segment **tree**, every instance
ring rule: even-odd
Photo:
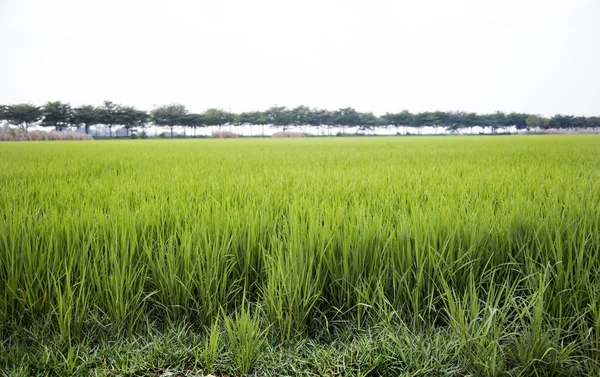
[[[587,123],[586,127],[594,129],[596,129],[600,128],[600,117],[597,116],[587,117],[586,122]]]
[[[583,117],[577,116],[579,117],[574,117],[572,120],[572,127],[576,129],[582,129],[587,128],[587,119],[584,117]]]
[[[291,125],[298,127],[302,127],[308,125],[311,112],[310,108],[302,105],[295,108],[291,110],[292,121]],[[304,128],[303,131],[304,133]]]
[[[386,125],[390,125],[396,128],[396,133],[400,135],[399,128],[404,127],[406,135],[407,131],[407,127],[412,124],[413,116],[408,110],[404,110],[399,113],[387,113],[382,116],[382,122],[386,124]]]
[[[454,133],[459,132],[459,130],[465,126],[467,119],[468,114],[464,112],[457,111],[447,113],[446,125],[445,126],[447,131]]]
[[[346,128],[355,127],[359,127],[361,123],[361,114],[351,107],[347,108],[341,108],[334,112],[333,118],[334,124],[342,128],[342,132]]]
[[[29,104],[18,104],[14,105],[10,105],[5,107],[4,114],[4,118],[11,124],[15,125],[24,130],[27,130],[30,126],[39,121],[40,121],[43,115],[42,110],[40,107]]]
[[[491,128],[493,134],[495,134],[497,129],[499,128],[503,128],[507,126],[507,122],[506,115],[502,112],[497,110],[494,114],[490,114],[488,120],[489,118],[489,125]]]
[[[149,115],[144,111],[135,109],[134,107],[128,106],[122,106],[118,108],[116,114],[116,120],[117,124],[123,125],[126,130],[128,137],[132,129],[140,127],[144,128],[149,119]]]
[[[118,116],[119,112],[120,106],[110,101],[104,101],[103,106],[99,110],[99,119],[100,123],[103,124],[109,128],[109,137],[112,137],[112,127],[119,124]]]
[[[179,126],[185,126],[188,112],[185,106],[180,104],[172,104],[170,105],[162,106],[155,109],[151,112],[151,116],[152,122],[157,125],[170,128],[171,137],[173,137],[173,131],[174,127]]]
[[[436,111],[432,113],[435,120],[433,124],[432,125],[434,128],[434,134],[438,134],[438,127],[443,127],[441,128],[446,129],[450,126],[451,122],[451,118],[449,113],[448,112],[440,111]]]
[[[571,129],[573,125],[573,122],[574,116],[555,114],[549,121],[549,128],[562,129]]]
[[[526,119],[527,128],[532,129],[545,129],[548,127],[549,123],[549,119],[546,118],[538,115],[532,114],[530,114]]]
[[[480,124],[480,119],[478,115],[478,114],[472,112],[470,113],[465,113],[463,117],[463,127],[467,128],[470,130],[469,134],[473,134],[473,129]]]
[[[438,125],[438,119],[435,112],[423,112],[418,114],[413,118],[415,123],[413,125],[419,129],[419,134],[423,133],[422,132],[422,128],[427,126],[434,127],[437,123]]]
[[[206,110],[203,114],[204,121],[205,121],[207,126],[217,126],[220,133],[222,126],[232,122],[236,119],[233,114],[222,109],[212,108]]]
[[[317,133],[320,134],[320,128],[323,126],[327,127],[328,126],[332,126],[334,123],[334,115],[331,111],[322,109],[314,109],[308,114],[306,119],[307,123],[311,126],[317,127]]]
[[[96,108],[90,105],[87,105],[79,107],[73,109],[72,123],[78,127],[83,126],[85,129],[85,133],[89,135],[89,130],[91,126],[99,124],[101,120],[101,109]]]
[[[61,131],[68,127],[72,124],[73,112],[71,106],[67,103],[63,103],[59,101],[52,102],[48,102],[44,105],[42,109],[43,115],[43,120],[41,125],[44,127],[54,127],[56,131]]]
[[[260,111],[254,111],[252,112],[244,112],[239,114],[235,116],[235,123],[241,125],[250,125],[251,129],[251,135],[252,133],[252,125],[260,125],[263,127],[263,131],[262,133],[264,137],[264,124],[268,124],[268,120],[266,114]]]
[[[203,114],[199,114],[194,113],[190,114],[187,114],[186,118],[185,119],[185,126],[190,127],[193,129],[193,136],[196,136],[196,128],[201,127],[206,127],[206,122],[204,117]]]
[[[358,130],[363,131],[374,130],[378,127],[382,125],[382,119],[376,116],[371,112],[366,113],[359,113],[359,123]]]
[[[281,107],[273,106],[266,111],[267,117],[269,121],[273,126],[282,128],[284,132],[294,123],[294,119],[293,114],[290,110],[285,107]]]
[[[506,117],[506,125],[509,126],[514,126],[518,130],[522,130],[527,128],[526,120],[529,114],[510,112],[512,113],[507,114]]]

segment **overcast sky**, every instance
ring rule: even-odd
[[[67,101],[74,105],[99,104],[105,99],[149,110],[155,105],[181,102],[194,112],[216,107],[238,111],[265,109],[275,104],[286,106],[304,105],[332,109],[349,106],[379,114],[391,111],[461,110],[482,112],[511,111],[551,114],[600,115],[600,1],[552,0],[378,1],[191,0],[187,1],[113,0],[0,0],[0,103]]]

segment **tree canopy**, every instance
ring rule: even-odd
[[[568,130],[575,129],[600,129],[600,117],[596,116],[588,117],[558,114],[550,118],[535,114],[518,113],[514,112],[506,113],[499,111],[487,114],[459,111],[428,111],[413,113],[407,110],[391,112],[378,116],[370,112],[361,112],[352,107],[340,108],[334,111],[303,106],[292,108],[281,106],[273,106],[264,111],[249,111],[236,114],[219,108],[210,108],[201,113],[190,113],[183,104],[171,104],[158,107],[150,112],[106,101],[100,106],[85,105],[73,108],[67,103],[52,101],[41,107],[29,104],[0,105],[0,119],[25,130],[35,125],[53,128],[58,131],[74,127],[83,127],[88,135],[91,127],[100,125],[108,128],[110,137],[115,126],[126,130],[127,136],[134,130],[143,129],[150,124],[159,127],[168,127],[173,137],[175,127],[188,128],[195,130],[202,127],[215,127],[220,131],[223,126],[228,125],[232,127],[251,126],[261,126],[263,130],[267,126],[279,128],[285,131],[292,128],[300,128],[304,132],[307,127],[315,129],[318,134],[323,128],[337,130],[340,134],[366,132],[391,127],[395,128],[397,134],[423,133],[424,127],[430,127],[428,133],[473,133],[474,129],[495,133],[510,130],[540,130],[553,129]]]
[[[24,130],[26,130],[35,123],[40,121],[43,116],[42,108],[40,107],[29,104],[17,104],[15,105],[10,105],[4,106],[3,112],[3,117],[7,122],[16,126]]]

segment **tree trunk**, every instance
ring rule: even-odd
[[[171,139],[173,136],[173,128],[175,127],[171,126],[168,126],[170,127],[170,131]]]
[[[109,137],[112,138],[112,126],[107,127],[109,128]]]

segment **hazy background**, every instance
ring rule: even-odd
[[[150,110],[156,105],[180,102],[196,113],[212,106],[234,111],[262,110],[274,104],[288,106],[306,105],[332,109],[349,106],[379,114],[389,111],[463,110],[484,113],[498,110],[537,113],[549,116],[556,113],[583,115],[600,115],[600,1],[322,1],[164,1],[0,0],[0,103],[67,101],[73,105],[98,104],[105,99]]]

